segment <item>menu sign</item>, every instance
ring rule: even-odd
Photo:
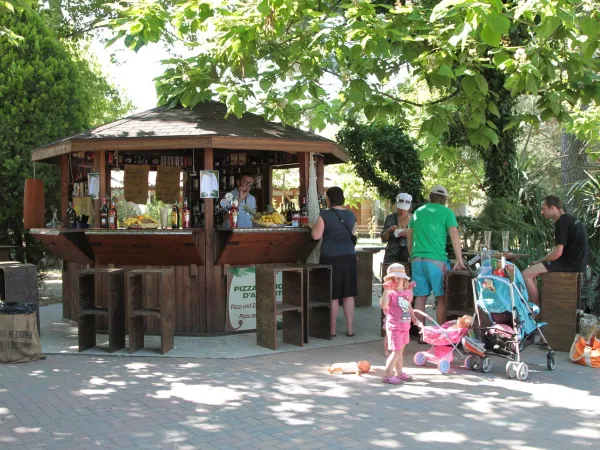
[[[156,191],[156,195],[157,199],[170,204],[179,202],[180,192],[180,167],[176,166],[157,166]]]
[[[124,178],[124,197],[126,201],[146,205],[148,198],[148,181],[149,165],[125,165]]]

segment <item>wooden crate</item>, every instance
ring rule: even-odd
[[[11,303],[27,303],[36,305],[36,317],[38,332],[40,334],[39,303],[39,296],[37,274],[37,266],[30,264],[22,264],[18,262],[0,262],[0,301]]]

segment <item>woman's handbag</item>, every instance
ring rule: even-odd
[[[570,352],[570,358],[574,363],[600,369],[600,342],[593,335],[588,343],[581,336],[577,334],[572,345]]]
[[[344,225],[344,226],[350,235],[353,245],[356,246],[358,237],[356,235],[352,234],[352,232],[348,227],[342,218],[337,211],[333,208],[331,208],[331,209],[337,216]]]

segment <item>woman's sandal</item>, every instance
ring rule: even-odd
[[[347,338],[348,337],[352,337],[355,336],[355,333],[350,334],[346,333]]]
[[[402,383],[402,379],[396,376],[392,376],[390,377],[384,377],[382,381],[384,383],[388,384],[397,385]]]
[[[403,372],[397,377],[404,381],[409,381],[413,380],[413,377],[410,375],[406,373]]]

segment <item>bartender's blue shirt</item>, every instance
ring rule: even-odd
[[[252,219],[252,215],[246,211],[244,207],[248,207],[255,211],[256,209],[256,198],[249,193],[243,201],[239,201],[238,208],[238,228],[253,227]],[[231,192],[234,199],[239,199],[239,192],[237,188]]]

